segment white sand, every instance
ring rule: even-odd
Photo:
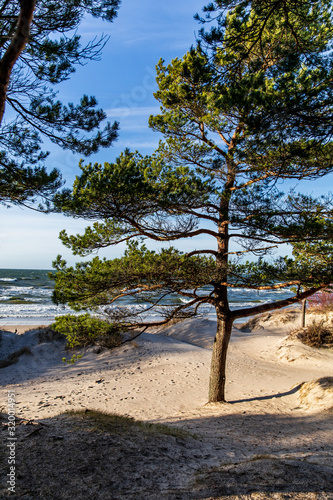
[[[37,330],[23,335],[3,334],[1,353],[15,350],[24,344],[30,345],[32,354],[24,354],[15,365],[0,369],[1,383],[1,410],[6,412],[7,390],[15,390],[17,401],[17,415],[29,419],[47,418],[72,409],[97,409],[131,416],[139,419],[184,426],[204,436],[214,451],[212,460],[206,465],[219,463],[222,458],[234,460],[251,456],[256,453],[268,453],[282,456],[306,456],[326,457],[332,453],[333,432],[332,413],[323,413],[332,403],[321,394],[320,404],[299,399],[299,384],[333,376],[333,351],[310,349],[297,342],[287,342],[283,339],[294,325],[293,321],[276,326],[276,319],[265,323],[265,329],[245,332],[234,328],[228,356],[227,375],[227,404],[206,404],[212,344],[215,331],[215,323],[204,319],[188,320],[165,329],[158,334],[144,334],[135,341],[114,350],[96,354],[90,349],[73,365],[65,364],[61,358],[66,355],[62,341],[56,341],[38,344]]]

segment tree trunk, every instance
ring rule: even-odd
[[[238,124],[228,146],[228,157],[226,162],[227,172],[227,177],[220,200],[217,245],[216,268],[216,279],[214,290],[215,305],[217,314],[217,332],[214,341],[211,364],[209,391],[209,402],[225,402],[226,363],[227,351],[230,339],[233,321],[229,307],[227,286],[228,280],[229,238],[229,206],[232,195],[232,191],[235,181],[237,168],[233,160],[233,150],[235,149],[238,138],[242,131],[242,125]]]
[[[18,17],[18,21],[15,34],[14,34],[10,43],[0,61],[0,123],[1,123],[4,115],[7,92],[9,82],[12,70],[14,65],[24,49],[29,39],[30,27],[33,17],[35,5],[35,0],[20,0],[20,13]]]
[[[233,321],[231,317],[227,316],[228,317],[218,318],[217,323],[217,332],[214,340],[211,364],[209,391],[209,402],[225,402],[226,361],[228,347],[231,335]]]

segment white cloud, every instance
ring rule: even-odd
[[[147,131],[148,129],[148,125],[147,123],[144,123],[140,124],[134,124],[122,125],[121,123],[120,127],[121,131],[134,132],[138,132]]]
[[[111,108],[106,111],[108,118],[120,118],[135,117],[139,117],[148,116],[152,114],[157,114],[161,111],[159,106],[135,107],[127,106],[129,107],[117,107]]]
[[[154,149],[158,147],[158,141],[147,141],[133,140],[135,141],[128,139],[130,140],[124,141],[118,141],[118,145],[125,148],[130,148],[131,150],[136,149],[145,148]]]

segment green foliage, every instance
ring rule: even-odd
[[[107,220],[103,223],[95,222],[92,227],[88,226],[85,230],[84,235],[77,234],[76,236],[70,235],[69,237],[65,230],[60,232],[59,237],[63,244],[68,248],[72,249],[74,255],[78,255],[83,256],[88,255],[97,250],[104,247],[107,247],[120,241],[127,239],[128,235],[132,233],[135,234],[135,230],[134,230],[128,226],[122,226],[113,220]]]
[[[110,260],[94,258],[91,262],[69,267],[59,256],[54,265],[56,270],[54,300],[77,309],[103,306],[115,321],[125,320],[131,328],[164,324],[174,318],[195,315],[204,303],[216,308],[218,330],[213,347],[209,397],[211,402],[224,401],[226,356],[233,321],[237,318],[250,316],[294,304],[333,283],[333,256],[331,243],[333,235],[333,204],[331,195],[315,198],[311,195],[296,193],[295,183],[315,180],[333,171],[333,98],[332,5],[329,1],[217,0],[205,9],[208,16],[216,13],[215,25],[209,33],[201,32],[201,44],[167,64],[161,59],[157,67],[158,89],[155,96],[160,105],[160,113],[149,120],[150,127],[165,137],[154,154],[145,157],[127,150],[111,163],[81,165],[82,174],[75,180],[72,192],[67,191],[57,198],[57,204],[65,213],[93,221],[83,236],[61,234],[62,241],[77,254],[84,255],[99,248],[127,241],[128,247],[123,258]],[[275,290],[295,286],[293,297],[239,310],[230,310],[228,287]],[[173,247],[154,253],[138,243],[143,237],[157,242],[172,241],[196,237],[208,243],[206,248],[182,254]],[[293,245],[293,257],[271,258],[272,249],[285,244]],[[157,310],[163,318],[154,322],[142,317],[144,311]],[[124,307],[122,300],[129,297],[144,305],[139,313],[133,306]],[[232,253],[230,245],[235,240],[242,249]],[[253,263],[253,255],[260,258]]]
[[[46,138],[66,150],[87,155],[97,152],[101,147],[108,147],[117,137],[118,124],[103,123],[106,118],[105,111],[98,109],[95,97],[84,95],[77,104],[70,103],[66,105],[59,101],[54,86],[68,79],[78,65],[84,64],[89,60],[98,60],[107,38],[103,36],[99,39],[94,39],[83,46],[78,30],[83,19],[88,15],[110,21],[116,16],[120,0],[68,0],[61,2],[36,0],[27,44],[19,49],[17,44],[11,45],[17,34],[17,20],[28,2],[0,2],[1,17],[0,22],[0,45],[1,49],[0,70],[0,109],[5,103],[11,114],[1,123],[0,134],[0,204],[17,204],[34,203],[39,199],[44,199],[43,209],[50,209],[48,201],[62,184],[60,172],[55,169],[48,174],[44,164],[49,153],[42,151],[42,137]],[[16,47],[18,51],[14,58],[10,58]]]
[[[218,12],[217,29],[212,28],[210,36],[202,34],[209,46],[199,45],[167,65],[160,59],[157,68],[158,91],[154,94],[161,106],[159,115],[150,117],[150,128],[165,135],[154,155],[144,157],[137,152],[126,150],[113,163],[80,165],[82,173],[76,178],[72,192],[67,191],[57,198],[58,207],[68,214],[94,221],[83,235],[69,236],[64,230],[61,234],[62,243],[82,257],[95,250],[127,241],[128,247],[123,258],[109,260],[95,259],[69,268],[60,256],[54,264],[56,271],[54,300],[77,309],[111,305],[129,297],[162,309],[161,297],[168,297],[170,307],[163,317],[170,319],[187,310],[194,314],[205,301],[216,307],[218,313],[233,319],[241,312],[230,312],[227,297],[227,286],[270,290],[295,285],[295,302],[333,280],[332,254],[329,242],[333,236],[333,204],[330,196],[319,198],[282,189],[285,180],[313,180],[333,170],[333,150],[332,131],[327,120],[332,114],[331,14],[326,11],[327,4],[316,2],[312,9],[308,2],[290,5],[289,15],[279,1],[273,11],[268,0],[260,6],[258,2],[215,2],[206,12]],[[137,242],[141,237],[161,242],[200,237],[210,240],[205,250],[183,254],[172,247],[153,253]],[[263,259],[275,247],[286,242],[294,246],[293,258]],[[244,248],[234,258],[230,257],[229,244],[234,239]],[[137,313],[129,310],[123,313],[127,320],[138,321]],[[248,253],[259,256],[258,262],[240,258]],[[189,301],[179,306],[179,296],[185,297]]]
[[[67,344],[68,348],[84,347],[95,344],[111,348],[120,345],[121,341],[121,331],[119,327],[107,321],[85,314],[77,316],[68,314],[63,316],[57,317],[51,327],[54,330],[65,336],[67,339]],[[71,363],[80,358],[81,356],[74,355],[69,362]],[[67,362],[66,358],[63,359]]]
[[[106,213],[109,227],[106,229],[111,232],[116,232],[117,239],[131,231],[131,225],[125,222],[130,217],[144,217],[159,213],[172,211],[176,215],[181,212],[181,207],[194,206],[204,203],[213,188],[208,180],[203,180],[187,167],[180,166],[172,167],[157,156],[143,157],[137,152],[133,153],[126,149],[114,163],[97,164],[79,165],[83,173],[74,181],[73,193],[65,193],[57,198],[59,206],[68,213],[85,217],[89,219],[103,218]],[[132,226],[132,233],[139,234],[136,230]],[[101,225],[97,226],[99,233],[102,229]],[[117,221],[109,221],[113,216]],[[120,220],[124,214],[124,221]]]
[[[139,242],[132,241],[128,244],[124,257],[111,260],[95,258],[89,262],[75,264],[75,268],[67,266],[60,256],[53,264],[56,270],[52,276],[55,280],[55,287],[53,299],[57,304],[67,303],[75,310],[90,309],[104,305],[109,305],[121,298],[129,296],[140,303],[144,300],[158,306],[160,297],[167,294],[180,294],[193,299],[197,296],[190,290],[203,288],[214,280],[216,265],[212,258],[197,256],[188,257],[173,248],[165,249],[158,252],[148,250],[144,245],[139,246]],[[127,315],[133,320],[135,313],[131,310],[124,309],[123,321]],[[186,304],[176,306],[178,312],[186,308]],[[207,298],[207,292],[202,296]],[[175,311],[170,314],[174,315]]]
[[[213,19],[216,25],[207,32],[202,28],[201,35],[204,41],[215,47],[226,49],[237,47],[243,47],[244,59],[260,47],[260,43],[265,36],[266,26],[270,30],[272,43],[274,41],[274,53],[278,49],[285,59],[288,55],[300,53],[306,56],[310,56],[322,48],[330,39],[332,31],[331,4],[330,0],[290,0],[286,2],[282,0],[215,0],[203,8],[204,16],[195,15],[197,19],[203,24],[211,23]],[[231,25],[232,29],[228,31],[228,36],[225,35],[225,29]]]
[[[327,144],[326,139],[333,133],[329,110],[332,102],[332,90],[330,86],[322,87],[321,83],[324,75],[328,76],[331,70],[330,56],[333,29],[331,0],[291,0],[287,2],[283,0],[218,0],[210,3],[204,10],[206,16],[197,19],[210,28],[207,32],[203,27],[200,33],[203,45],[207,45],[222,57],[223,63],[219,70],[224,73],[233,72],[235,84],[244,67],[249,67],[250,71],[248,77],[249,103],[259,100],[261,106],[252,117],[253,126],[264,126],[271,130],[270,138],[275,140],[274,133],[278,134],[277,138],[298,130],[318,145],[318,151]],[[261,92],[252,83],[263,78],[267,81]],[[321,94],[321,102],[318,106],[313,98],[317,92]],[[259,141],[257,147],[261,145],[264,152],[267,146]],[[295,73],[296,68],[300,69]]]
[[[77,361],[83,357],[83,355],[79,355],[73,354],[71,358],[69,360],[65,357],[62,358],[62,361],[65,363],[69,364],[73,364]]]

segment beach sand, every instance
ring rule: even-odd
[[[59,415],[72,410],[96,410],[128,416],[148,422],[169,424],[172,428],[185,430],[197,437],[185,440],[183,444],[168,438],[153,460],[142,443],[136,451],[137,461],[124,463],[122,471],[129,467],[129,478],[134,472],[142,480],[113,479],[113,492],[106,497],[102,479],[99,493],[78,489],[75,498],[184,498],[303,498],[333,499],[333,465],[332,461],[333,425],[333,392],[330,379],[333,375],[333,349],[313,349],[287,337],[290,330],[295,327],[296,318],[283,322],[283,313],[278,313],[246,329],[234,328],[228,354],[227,373],[227,404],[207,404],[208,385],[212,344],[215,332],[215,322],[204,319],[186,320],[154,333],[145,333],[136,340],[111,351],[94,352],[92,348],[87,349],[82,359],[73,364],[63,363],[62,358],[72,356],[64,350],[64,341],[56,340],[39,343],[38,330],[34,329],[24,335],[19,335],[25,328],[20,326],[17,334],[2,332],[1,357],[29,345],[31,353],[22,354],[17,363],[1,369],[1,412],[6,413],[7,391],[16,391],[16,416],[32,426],[39,423],[41,431],[25,441],[28,431],[20,430],[21,441],[30,445],[34,439],[38,448],[43,434],[66,433],[67,453],[76,453],[70,444],[74,438],[67,428],[69,417]],[[52,487],[44,498],[74,498],[67,492],[52,496]],[[30,449],[29,459],[34,467],[38,467],[38,460]],[[118,443],[117,447],[133,448],[133,439],[131,445]],[[149,479],[144,480],[145,472],[150,471]],[[39,451],[39,461],[46,463]],[[26,478],[21,486],[30,484]],[[39,498],[27,495],[21,498]]]

